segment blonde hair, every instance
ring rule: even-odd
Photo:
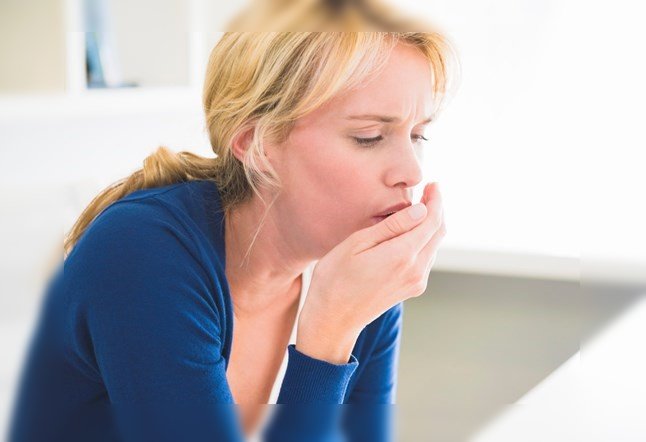
[[[162,146],[144,160],[143,168],[109,186],[93,199],[80,216],[65,239],[64,248],[67,255],[96,216],[110,204],[135,191],[198,179],[212,180],[219,190],[225,219],[229,218],[232,209],[251,198],[253,191],[266,205],[265,217],[275,198],[268,207],[258,190],[259,185],[280,190],[280,179],[263,153],[263,140],[279,143],[285,140],[296,120],[314,110],[335,96],[359,85],[382,68],[395,44],[402,43],[416,47],[427,59],[431,68],[436,114],[441,109],[449,85],[451,60],[458,61],[448,40],[438,32],[225,32],[211,51],[204,81],[203,104],[210,143],[217,158],[206,158],[186,151],[175,153]],[[235,157],[231,148],[234,139],[246,131],[253,133],[242,162]],[[263,217],[245,256],[249,254],[264,221]]]

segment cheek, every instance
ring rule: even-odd
[[[368,187],[365,172],[361,167],[340,162],[334,167],[321,166],[315,175],[317,181],[315,186],[317,190],[316,198],[317,204],[313,211],[322,222],[334,228],[346,228],[353,225],[354,221],[364,212],[366,203],[365,194]]]
[[[362,191],[358,190],[356,178],[348,178],[338,185],[327,182],[322,183],[320,193],[313,204],[308,204],[308,211],[306,215],[312,236],[317,239],[318,244],[322,244],[327,248],[334,247],[356,231],[371,225],[367,215],[366,202]]]
[[[309,141],[297,139],[298,154],[291,158],[295,161],[290,173],[289,192],[294,198],[293,204],[298,206],[312,234],[319,242],[329,244],[340,241],[358,229],[368,227],[369,223],[370,192],[374,189],[374,171],[366,165],[367,156],[341,140],[334,142],[318,137],[309,137]]]
[[[333,210],[337,204],[343,206],[343,202],[348,200],[359,179],[356,174],[361,171],[361,158],[348,146],[344,144],[342,140],[331,141],[322,137],[311,136],[308,141],[298,140],[298,153],[294,160],[295,166],[292,170],[290,186],[298,194],[319,200],[323,209],[327,211]]]

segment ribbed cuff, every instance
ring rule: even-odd
[[[277,400],[277,404],[302,403],[323,403],[342,404],[348,384],[359,363],[355,356],[351,354],[348,364],[334,364],[305,355],[296,349],[294,344],[289,344],[288,349],[288,363],[279,395]]]

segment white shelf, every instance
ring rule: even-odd
[[[201,112],[201,91],[191,87],[172,87],[156,88],[149,87],[145,88],[99,89],[92,89],[73,94],[69,93],[35,94],[30,95],[0,96],[0,122],[40,118],[51,118],[60,119],[93,116],[100,116],[178,112]]]
[[[512,276],[569,281],[579,281],[581,276],[580,267],[580,258],[572,256],[552,256],[535,253],[464,248],[448,245],[439,248],[436,262],[433,269],[452,272],[486,274],[506,276]]]
[[[35,118],[71,118],[89,116],[148,114],[175,112],[201,112],[201,93],[206,52],[205,35],[202,31],[204,0],[174,1],[175,14],[170,14],[172,8],[148,14],[143,4],[131,10],[135,17],[126,17],[125,11],[130,10],[125,0],[111,4],[116,35],[122,37],[111,40],[128,56],[124,61],[124,81],[135,81],[143,86],[126,88],[88,88],[86,84],[85,36],[88,29],[83,20],[83,0],[58,0],[62,6],[61,24],[57,29],[64,34],[59,35],[65,46],[62,63],[65,68],[65,90],[22,92],[0,94],[0,123]],[[150,38],[140,34],[133,24],[141,18],[148,20],[148,25],[164,28],[177,22],[173,29],[186,37],[166,54],[149,42]],[[150,67],[141,72],[145,64],[133,57],[133,49],[125,50],[132,45],[144,58],[151,57]],[[170,77],[157,75],[164,67],[175,70]],[[34,22],[40,18],[34,13],[26,18]],[[124,46],[131,38],[133,44]],[[29,14],[31,10],[27,9],[22,13]]]
[[[538,253],[515,251],[505,251],[458,247],[448,244],[440,249],[433,269],[450,272],[485,274],[577,282],[585,286],[598,284],[615,286],[646,287],[646,265],[638,261],[602,259],[583,259],[579,256],[549,255]]]
[[[65,90],[61,91],[7,94],[0,94],[0,124],[9,122],[43,118],[59,120],[82,117],[141,115],[184,112],[202,114],[201,96],[203,77],[207,53],[206,34],[202,32],[206,3],[202,0],[175,1],[174,5],[182,11],[176,16],[150,14],[149,20],[160,19],[162,25],[174,20],[178,21],[176,29],[185,29],[188,33],[185,56],[177,59],[188,64],[182,68],[187,74],[185,84],[163,86],[147,86],[116,88],[87,88],[85,74],[85,44],[86,26],[83,21],[83,0],[58,0],[62,4],[64,13],[62,15],[65,46]],[[128,5],[123,0],[115,11],[120,19],[117,31],[132,32],[132,19],[124,19],[123,12]],[[140,4],[132,13],[145,15],[145,8]],[[136,33],[131,38],[138,37]],[[159,57],[154,59],[159,62]]]

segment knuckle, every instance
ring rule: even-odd
[[[409,241],[407,244],[406,250],[407,262],[408,262],[410,266],[414,266],[417,259],[417,247],[414,243]]]
[[[406,286],[412,288],[410,289],[414,289],[417,284],[417,277],[416,273],[412,272],[409,272],[406,277],[405,284]]]
[[[391,234],[397,235],[404,230],[401,222],[398,217],[394,216],[391,216],[385,219],[385,226]]]
[[[407,247],[396,257],[396,261],[398,265],[399,270],[402,271],[406,271],[410,268],[412,259],[411,260],[411,255],[412,254],[408,253],[408,249]]]
[[[414,292],[423,291],[426,289],[427,279],[425,276],[425,267],[421,268],[417,265],[409,272],[407,280],[407,284]]]
[[[401,246],[398,251],[398,255],[396,259],[400,266],[407,269],[413,265],[415,261],[415,249],[413,245],[410,241],[402,241]]]
[[[420,278],[413,286],[412,290],[413,290],[415,298],[416,297],[418,297],[425,293],[427,288],[427,282],[425,278]]]

